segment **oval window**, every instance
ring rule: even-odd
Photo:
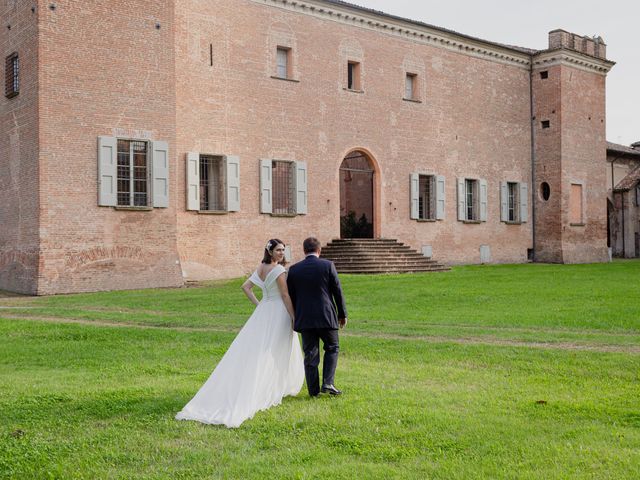
[[[549,200],[550,196],[550,187],[548,183],[547,182],[543,182],[540,187],[540,194],[543,200],[545,201]]]

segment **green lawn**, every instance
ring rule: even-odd
[[[215,282],[202,288],[113,292],[40,298],[0,297],[0,478],[170,478],[397,478],[469,479],[518,478],[541,479],[640,479],[640,261],[622,261],[601,265],[524,265],[458,267],[447,273],[388,276],[342,276],[351,321],[341,337],[341,353],[336,382],[346,393],[340,398],[309,399],[304,392],[233,430],[172,419],[204,382],[253,308],[239,289],[242,280]]]

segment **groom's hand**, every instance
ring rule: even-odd
[[[339,326],[341,329],[345,327],[347,323],[347,319],[346,317],[344,318],[339,318],[338,320],[339,322]]]

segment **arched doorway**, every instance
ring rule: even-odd
[[[355,150],[346,155],[340,167],[340,232],[341,238],[374,238],[374,233],[375,214],[374,207],[375,167],[368,154],[360,150]]]

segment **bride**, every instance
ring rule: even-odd
[[[262,262],[257,269],[242,286],[243,291],[256,306],[254,311],[208,379],[192,399],[175,417],[179,420],[194,420],[209,424],[223,424],[229,428],[238,427],[246,420],[252,418],[256,412],[280,404],[284,396],[298,394],[302,387],[304,379],[303,355],[297,335],[292,328],[294,312],[287,288],[284,264],[285,244],[277,238],[267,241]],[[258,301],[252,290],[255,285],[262,289],[262,300]]]

